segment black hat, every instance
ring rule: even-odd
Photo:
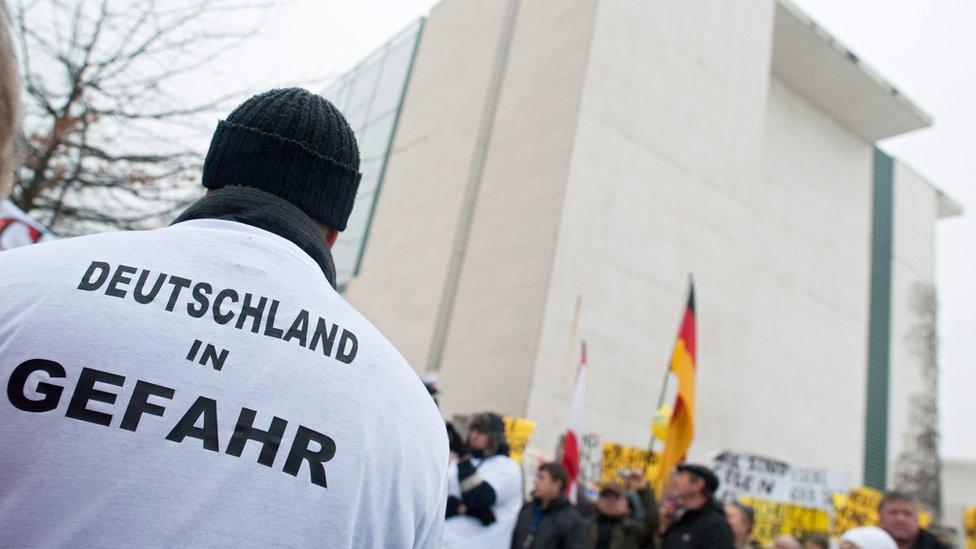
[[[710,493],[714,494],[718,490],[719,484],[719,479],[709,468],[702,465],[694,464],[687,464],[684,463],[676,465],[677,472],[686,472],[694,475],[704,480],[705,486]]]
[[[354,133],[342,115],[328,100],[298,87],[272,90],[248,99],[219,124],[214,134],[204,165],[202,181],[206,188],[215,190],[230,185],[240,185],[258,188],[287,200],[313,219],[338,230],[344,230],[354,202],[361,176],[359,172],[359,152]]]
[[[491,412],[487,412],[474,415],[469,425],[469,430],[476,430],[485,433],[489,436],[489,447],[485,454],[503,453],[507,454],[508,449],[506,440],[504,419],[498,414]]]

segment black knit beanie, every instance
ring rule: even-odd
[[[346,228],[361,177],[359,171],[359,153],[354,133],[343,116],[328,100],[298,87],[272,90],[250,98],[234,110],[226,120],[220,121],[214,134],[204,165],[202,181],[206,188],[215,190],[230,185],[255,187],[285,199],[312,218],[340,231]]]

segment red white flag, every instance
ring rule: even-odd
[[[577,499],[577,488],[580,471],[580,460],[578,440],[580,429],[581,417],[585,391],[585,376],[587,360],[586,344],[584,341],[581,345],[581,359],[577,369],[572,402],[569,425],[565,435],[562,459],[562,464],[568,473],[569,483],[566,487],[566,495],[571,502],[575,504]]]
[[[31,218],[25,213],[8,200],[2,200],[0,204],[0,251],[21,246],[54,239],[50,232]]]

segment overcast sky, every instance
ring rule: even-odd
[[[976,208],[976,189],[973,185],[974,131],[976,127],[976,32],[976,0],[794,0],[801,8],[936,119],[933,127],[883,142],[881,147],[911,166],[966,207]],[[271,13],[257,38],[232,54],[200,83],[202,88],[226,91],[249,89],[258,91],[283,82],[305,84],[311,79],[326,79],[348,69],[399,30],[429,10],[434,0],[295,0]],[[976,373],[972,359],[976,354],[976,289],[976,261],[968,255],[976,239],[976,217],[968,215],[939,222],[938,232],[938,278],[941,306],[941,404],[944,456],[976,460],[976,436],[970,422],[976,419]]]

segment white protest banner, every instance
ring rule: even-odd
[[[583,436],[579,446],[580,462],[580,482],[584,484],[595,484],[600,482],[602,475],[603,446],[598,435],[594,433],[585,433]]]
[[[54,239],[53,235],[7,199],[0,202],[0,252],[9,249],[21,246]]]
[[[831,510],[833,506],[831,495],[838,492],[846,492],[849,488],[846,472],[838,470],[796,467],[785,462],[749,454],[726,451],[713,458],[712,467],[721,482],[717,496],[722,501],[736,501],[745,496],[793,504],[801,507],[826,510]]]

